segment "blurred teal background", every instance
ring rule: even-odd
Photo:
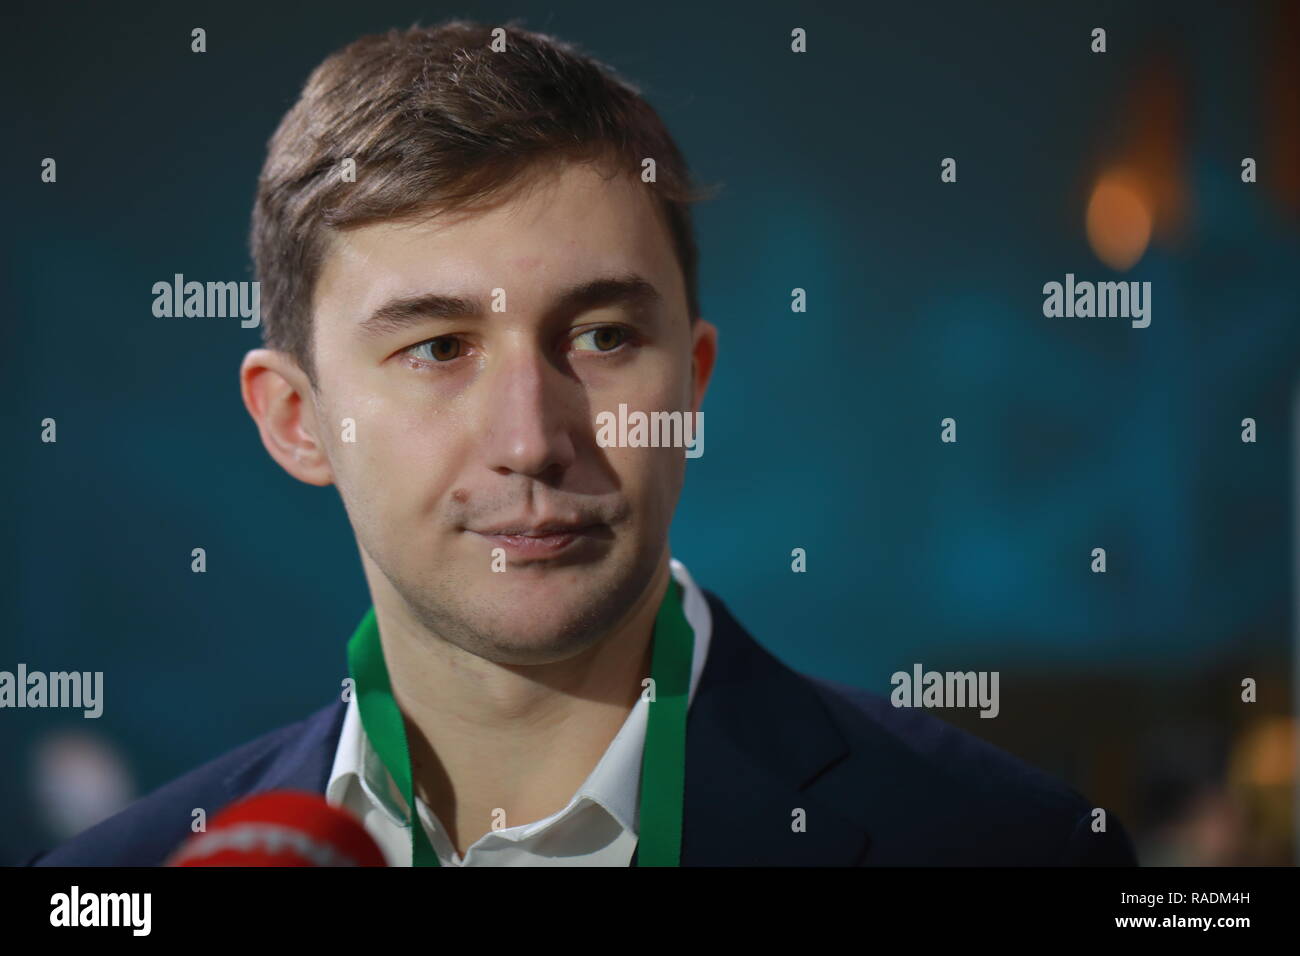
[[[33,781],[42,741],[62,731],[91,731],[123,757],[139,793],[330,700],[345,673],[343,644],[369,601],[350,529],[335,491],[296,484],[265,455],[237,394],[237,364],[259,335],[232,320],[153,318],[151,285],[178,272],[203,281],[252,279],[245,237],[266,140],[316,62],[360,34],[457,17],[523,25],[575,42],[637,83],[668,124],[700,180],[724,188],[696,211],[704,315],[721,328],[721,356],[707,403],[707,454],[692,463],[672,534],[674,553],[775,653],[795,668],[888,693],[891,672],[924,666],[1002,671],[1003,720],[959,721],[1115,807],[1155,859],[1197,861],[1184,824],[1198,813],[1240,822],[1240,861],[1289,851],[1265,769],[1290,779],[1260,735],[1287,738],[1291,679],[1291,405],[1300,357],[1295,129],[1294,96],[1294,4],[658,4],[618,11],[603,3],[374,3],[17,5],[5,41],[4,399],[7,509],[0,668],[105,671],[105,714],[97,722],[63,711],[0,711],[0,862],[14,862],[55,839]],[[1084,230],[1089,191],[1108,163],[1134,156],[1161,172],[1163,225],[1125,279],[1153,282],[1153,323],[1043,317],[1044,282],[1122,277],[1099,261]],[[1237,700],[1242,675],[1261,681],[1256,711]],[[1240,182],[1241,157],[1258,158],[1260,183]],[[808,30],[808,54],[789,53],[791,28]],[[939,421],[957,418],[959,443],[939,442]],[[958,182],[939,183],[941,158],[958,159]],[[58,444],[39,442],[42,418],[58,419]],[[1107,548],[1108,573],[1089,572],[1091,548]],[[44,156],[58,159],[57,185],[39,182]],[[207,548],[208,573],[190,573],[191,548]],[[190,53],[190,29],[207,29],[208,53]],[[790,313],[790,289],[807,289],[808,313]],[[790,573],[793,547],[808,549],[808,573]],[[1240,442],[1240,420],[1257,419],[1259,442]],[[1107,28],[1108,52],[1089,52],[1095,26]],[[1230,810],[1203,809],[1224,793]]]

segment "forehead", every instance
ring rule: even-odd
[[[314,303],[318,325],[358,320],[392,298],[444,291],[470,292],[485,295],[497,288],[506,289],[509,312],[544,309],[550,292],[594,276],[633,272],[647,277],[668,302],[685,304],[684,283],[665,221],[648,185],[629,175],[612,175],[587,164],[570,163],[531,179],[523,189],[483,211],[435,214],[421,219],[382,222],[336,232],[331,238],[315,288]]]

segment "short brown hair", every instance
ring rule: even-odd
[[[330,230],[417,215],[426,210],[472,210],[508,193],[540,168],[562,161],[604,162],[639,177],[643,158],[655,159],[656,182],[646,184],[656,192],[684,276],[690,318],[698,317],[697,253],[689,206],[706,195],[692,184],[687,164],[658,115],[635,88],[613,70],[559,39],[507,23],[504,52],[491,49],[494,27],[456,19],[443,24],[363,37],[328,57],[310,75],[299,98],[273,134],[259,180],[252,221],[251,246],[265,314],[262,333],[267,346],[289,353],[316,384],[312,348],[312,297]],[[342,181],[341,162],[349,157],[356,162],[356,182]]]

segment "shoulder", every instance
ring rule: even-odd
[[[344,707],[335,701],[302,720],[275,729],[188,772],[132,803],[120,812],[57,847],[30,858],[25,865],[44,866],[158,866],[190,835],[194,809],[203,809],[209,818],[228,804],[246,795],[273,788],[319,789],[320,766],[329,767]]]
[[[1094,804],[1060,780],[920,708],[897,708],[881,695],[837,681],[795,671],[761,645],[734,616],[718,596],[706,590],[714,631],[698,702],[697,726],[722,728],[714,735],[769,769],[769,778],[795,784],[808,801],[828,811],[848,843],[850,830],[862,837],[863,850],[854,861],[866,865],[1135,865],[1130,839],[1115,814]],[[699,757],[700,766],[713,768],[720,756],[714,752]],[[1105,810],[1105,830],[1093,830],[1102,820],[1095,810]]]
[[[920,708],[897,708],[884,696],[833,680],[798,674],[821,700],[849,747],[850,757],[831,772],[838,773],[840,799],[865,802],[864,822],[873,838],[872,856],[879,862],[987,863],[998,865],[1136,865],[1131,841],[1117,816],[1106,810],[1104,831],[1094,831],[1098,807],[1061,780]]]

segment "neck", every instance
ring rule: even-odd
[[[666,554],[649,586],[613,633],[568,660],[538,665],[499,664],[473,654],[429,631],[363,553],[394,697],[405,719],[415,793],[431,807],[460,854],[495,825],[510,827],[539,820],[563,808],[599,762],[642,692],[641,681],[650,675],[653,629],[657,612],[671,578]]]

